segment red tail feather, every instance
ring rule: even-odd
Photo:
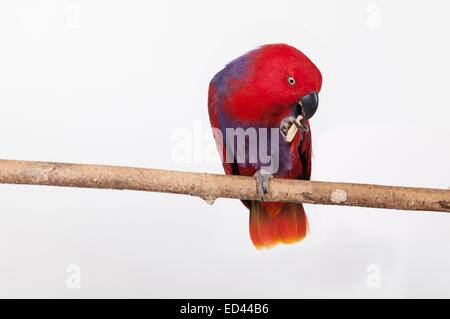
[[[250,207],[250,236],[256,248],[269,248],[279,243],[283,243],[288,244],[300,241],[304,238],[309,230],[307,218],[302,204],[290,203],[285,203],[277,215],[272,217],[273,214],[270,214],[265,208],[261,206],[261,202],[253,201]]]

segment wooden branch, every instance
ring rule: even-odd
[[[200,197],[212,204],[217,197],[236,198],[246,200],[257,200],[258,196],[255,178],[249,177],[173,171],[153,169],[97,165],[6,160],[0,160],[0,183],[13,184],[46,185],[72,187],[146,191],[192,195]],[[297,202],[314,204],[354,206],[408,210],[420,210],[450,212],[450,189],[439,189],[400,187],[360,184],[309,181],[278,179],[269,179],[269,193],[264,197],[268,201]]]

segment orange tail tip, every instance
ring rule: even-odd
[[[267,211],[264,207],[262,207],[260,202],[252,201],[250,208],[250,236],[253,243],[257,249],[265,248],[269,248],[279,243],[289,244],[301,241],[306,235],[309,230],[307,218],[302,204],[290,203],[285,203],[277,215],[273,217]]]

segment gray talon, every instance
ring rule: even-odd
[[[260,201],[264,201],[264,194],[268,192],[268,179],[273,177],[272,175],[266,172],[259,170],[252,176],[256,177],[257,181],[257,187]]]

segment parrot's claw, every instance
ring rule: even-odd
[[[252,176],[256,177],[257,183],[257,188],[259,195],[259,199],[260,201],[264,201],[264,196],[268,191],[268,182],[269,178],[273,178],[273,175],[260,169]]]

